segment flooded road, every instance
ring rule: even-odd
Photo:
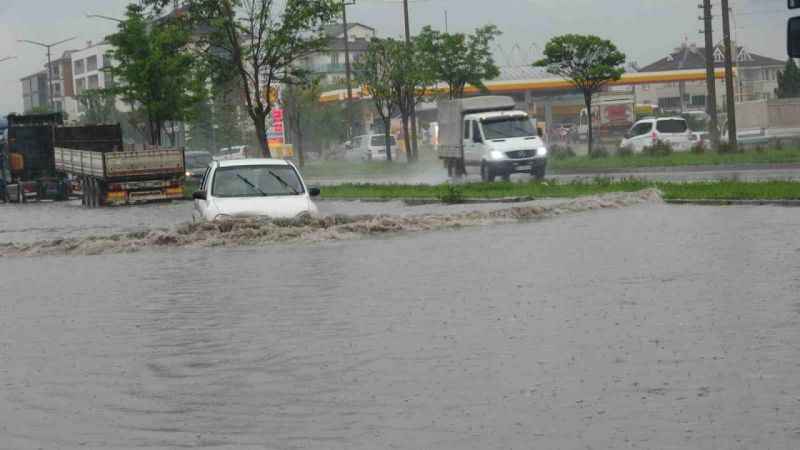
[[[644,205],[567,215],[541,221],[343,241],[270,245],[250,248],[180,249],[88,257],[0,258],[0,448],[5,449],[414,449],[797,449],[800,440],[800,209],[761,207],[705,207]],[[150,214],[166,224],[173,213],[167,208]]]

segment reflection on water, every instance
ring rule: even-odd
[[[149,448],[295,449],[680,448],[795,448],[800,441],[797,364],[800,353],[800,317],[797,313],[800,264],[799,210],[771,208],[707,208],[648,205],[569,216],[542,222],[319,244],[275,245],[262,248],[180,250],[115,256],[0,259],[0,418],[0,448]]]

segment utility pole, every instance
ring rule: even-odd
[[[717,112],[716,81],[715,70],[712,13],[712,9],[711,0],[703,0],[703,5],[700,7],[705,11],[701,18],[704,22],[705,48],[706,78],[707,89],[706,106],[706,111],[710,118],[710,135],[713,149],[719,149],[719,128]]]
[[[31,44],[46,48],[48,64],[47,63],[48,94],[48,103],[50,111],[54,110],[53,96],[52,71],[51,48],[56,46],[70,41],[76,39],[76,36],[71,38],[67,39],[50,44],[47,44],[29,40],[18,40],[18,42],[28,43]]]
[[[737,136],[737,131],[735,111],[735,87],[733,83],[733,52],[731,40],[730,13],[729,4],[729,0],[721,0],[723,25],[725,64],[726,93],[727,125],[730,148],[735,151],[738,147]]]
[[[449,32],[448,15],[448,10],[446,9],[444,10],[445,28],[445,33],[447,33]]]
[[[407,156],[407,159],[412,160],[416,160],[418,155],[417,134],[416,105],[416,85],[412,94],[413,97],[411,107],[411,143],[410,147],[406,142],[406,150],[412,154]],[[411,44],[408,0],[403,0],[405,28],[405,37],[406,45],[410,48]],[[413,61],[409,61],[408,64],[413,64]],[[408,136],[405,136],[406,140],[408,140]]]
[[[347,93],[347,117],[349,130],[348,131],[348,138],[350,138],[354,132],[353,113],[353,101],[351,77],[352,79],[349,43],[349,37],[347,17],[347,5],[355,5],[355,0],[342,0],[343,22],[344,47],[345,55],[345,64]]]

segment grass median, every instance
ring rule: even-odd
[[[549,168],[557,173],[600,171],[664,167],[720,166],[765,165],[800,164],[800,148],[768,149],[757,150],[753,149],[742,152],[730,153],[704,152],[706,153],[676,152],[662,156],[651,156],[640,154],[625,156],[614,155],[603,158],[591,158],[587,156],[579,156],[560,159],[550,159]]]
[[[564,183],[548,182],[513,183],[473,183],[458,185],[445,184],[433,186],[429,185],[405,185],[345,184],[323,188],[322,199],[353,199],[376,200],[407,199],[428,199],[456,203],[464,200],[514,198],[570,198],[615,192],[633,192],[649,188],[658,188],[668,200],[800,200],[800,182],[786,181],[773,181],[753,182],[731,181],[697,182],[686,183],[654,182],[636,179],[616,181],[598,179],[594,180]]]

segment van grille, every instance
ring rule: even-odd
[[[521,151],[516,151],[506,152],[506,156],[511,159],[518,159],[531,158],[536,156],[536,150],[519,150]]]

